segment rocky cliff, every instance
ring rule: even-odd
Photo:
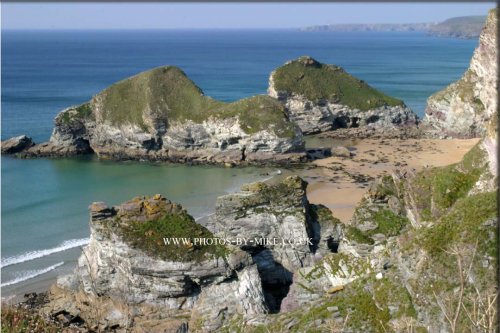
[[[116,83],[93,97],[91,101],[82,105],[68,108],[57,115],[53,132],[49,142],[37,145],[23,151],[21,156],[66,156],[88,153],[96,153],[100,158],[151,160],[202,163],[256,163],[268,161],[298,161],[304,156],[301,130],[288,120],[283,105],[266,96],[255,96],[231,103],[220,102],[206,96],[179,68],[167,66],[153,69]]]
[[[474,53],[468,69],[460,80],[431,96],[428,100],[424,122],[431,130],[445,136],[466,138],[484,136],[489,130],[490,126],[496,127],[497,91],[497,75],[498,71],[497,64],[497,11],[495,9],[490,11],[484,28],[479,39],[479,44]]]
[[[90,207],[90,243],[83,250],[74,273],[60,278],[49,294],[50,302],[41,310],[50,317],[96,329],[107,330],[113,329],[138,332],[190,331],[211,332],[230,326],[234,323],[256,325],[265,320],[265,313],[279,311],[282,298],[286,295],[294,273],[299,268],[310,265],[315,261],[332,252],[340,238],[340,230],[326,208],[309,204],[305,195],[306,183],[298,177],[289,177],[274,185],[259,183],[244,185],[241,192],[219,198],[214,217],[204,223],[207,227],[197,223],[182,207],[159,195],[135,198],[118,206],[108,208],[103,202],[93,203]],[[208,243],[216,238],[221,242]]]
[[[417,173],[411,170],[400,170],[376,180],[358,205],[354,217],[349,224],[340,226],[342,232],[336,253],[328,253],[313,264],[296,270],[288,293],[282,302],[281,312],[266,323],[268,331],[306,332],[310,330],[321,332],[441,332],[496,331],[496,312],[495,307],[497,288],[494,278],[498,267],[497,206],[496,179],[489,171],[487,153],[482,145],[478,144],[459,163],[444,167],[426,169]]]
[[[215,215],[198,224],[179,206],[160,196],[136,198],[114,208],[98,202],[91,205],[91,240],[80,258],[74,274],[59,279],[42,311],[56,319],[97,329],[142,332],[252,332],[273,331],[304,332],[308,331],[397,332],[413,331],[431,332],[468,331],[470,327],[485,327],[494,331],[495,276],[498,262],[496,177],[491,174],[487,152],[482,144],[478,144],[458,163],[444,167],[428,168],[420,172],[402,169],[374,181],[359,204],[350,223],[342,224],[326,207],[309,204],[306,194],[307,183],[295,175],[272,183],[244,184],[240,191],[217,198]],[[194,238],[227,240],[225,244],[198,244]],[[165,243],[164,237],[188,238],[187,242]]]
[[[210,239],[213,235],[206,229],[194,221],[182,207],[156,194],[152,197],[139,197],[115,207],[108,207],[102,203],[95,203],[90,206],[91,219],[90,223],[91,231],[90,243],[83,251],[74,274],[59,279],[57,285],[53,287],[50,295],[51,301],[43,311],[54,317],[62,313],[69,318],[77,317],[96,329],[117,329],[150,332],[158,332],[195,327],[200,330],[215,330],[226,320],[235,315],[240,315],[245,318],[265,313],[267,309],[257,268],[249,255],[235,247],[218,244],[202,246],[194,243],[194,237]],[[188,240],[179,244],[165,244],[164,237]]]
[[[322,64],[310,57],[305,56],[288,62],[271,73],[269,81],[268,94],[283,103],[287,110],[290,120],[296,123],[305,134],[321,132],[339,128],[349,128],[367,126],[371,127],[386,128],[415,125],[418,120],[416,115],[400,100],[390,97],[371,87],[363,81],[352,76],[339,66]]]
[[[297,176],[291,176],[276,184],[272,185],[261,183],[244,185],[239,192],[219,197],[216,204],[216,213],[206,226],[219,237],[232,239],[245,238],[253,241],[239,245],[242,249],[251,254],[261,276],[267,303],[272,312],[279,312],[281,302],[288,292],[288,287],[292,282],[294,273],[297,269],[308,266],[325,255],[335,250],[341,235],[339,224],[331,217],[331,213],[327,208],[309,204],[306,195],[307,183]],[[262,240],[269,240],[269,243],[262,243]]]

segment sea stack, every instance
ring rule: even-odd
[[[343,68],[333,65],[323,64],[308,56],[304,56],[288,62],[271,73],[269,80],[268,94],[285,105],[289,118],[299,126],[305,135],[332,130],[339,128],[350,128],[366,126],[381,128],[386,128],[415,125],[418,121],[417,116],[402,101],[384,94],[346,72]]]

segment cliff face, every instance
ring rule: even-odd
[[[291,176],[277,184],[271,185],[260,183],[244,185],[240,192],[219,197],[216,204],[216,213],[207,226],[217,237],[234,239],[241,238],[256,240],[239,246],[251,255],[257,266],[261,277],[267,302],[271,311],[275,312],[279,311],[281,302],[287,293],[296,270],[303,267],[310,266],[315,261],[334,250],[340,240],[341,231],[337,220],[331,217],[331,212],[325,207],[309,204],[306,195],[307,183],[297,176]],[[276,242],[260,243],[259,240],[276,240]]]
[[[282,102],[286,107],[290,120],[296,123],[305,134],[321,132],[339,128],[349,128],[366,126],[384,128],[413,125],[417,124],[417,116],[399,100],[385,95],[350,75],[341,68],[336,66],[322,64],[309,57],[301,57],[287,63],[273,72],[270,77],[269,82],[268,94]]]
[[[168,66],[154,69],[116,83],[95,96],[88,103],[62,111],[55,119],[55,127],[49,142],[25,150],[22,154],[26,156],[64,156],[94,152],[101,158],[124,159],[160,160],[200,163],[206,163],[280,161],[297,161],[303,157],[303,146],[302,135],[299,129],[287,119],[283,106],[271,98],[264,96],[256,96],[231,103],[224,103],[207,97],[179,68]]]
[[[494,118],[497,106],[497,19],[497,12],[495,8],[489,14],[484,28],[479,39],[479,45],[474,52],[469,68],[460,80],[452,84],[441,91],[431,96],[428,100],[424,122],[431,130],[446,136],[467,138],[472,137],[491,136],[497,123]]]
[[[180,206],[156,194],[152,197],[139,197],[115,207],[108,207],[102,203],[95,203],[90,206],[91,222],[91,233],[90,242],[83,251],[74,274],[60,279],[52,291],[51,302],[45,311],[52,315],[64,310],[74,316],[78,315],[88,323],[103,329],[115,326],[122,329],[134,326],[135,331],[161,331],[173,323],[164,317],[185,316],[187,312],[191,320],[189,326],[207,330],[218,329],[224,320],[238,314],[246,318],[268,312],[256,266],[249,255],[234,247],[229,248],[222,245],[201,246],[190,241],[195,237],[214,237],[211,233],[192,219]],[[166,245],[162,237],[184,237],[191,240],[186,243]],[[177,322],[178,327],[188,326],[188,319]]]
[[[444,167],[426,169],[417,173],[407,170],[399,170],[375,181],[357,207],[353,220],[339,228],[342,232],[337,252],[327,254],[309,266],[302,267],[295,271],[289,292],[282,302],[281,312],[266,326],[269,331],[277,331],[283,327],[292,332],[304,332],[311,330],[322,332],[342,331],[363,332],[453,332],[469,331],[483,320],[466,314],[481,313],[481,318],[489,322],[484,330],[495,331],[496,310],[492,310],[498,292],[495,280],[498,263],[496,227],[498,223],[496,181],[489,171],[487,153],[479,143],[459,163]],[[452,319],[459,309],[457,320]]]
[[[178,331],[211,332],[236,323],[251,322],[257,324],[266,320],[265,313],[279,311],[281,301],[287,294],[294,272],[331,253],[340,239],[339,223],[326,208],[309,204],[305,195],[306,183],[298,177],[290,177],[274,185],[259,183],[244,185],[241,192],[218,198],[215,216],[204,223],[206,227],[198,223],[180,206],[158,195],[151,197],[137,197],[114,208],[99,202],[90,205],[90,242],[84,249],[73,274],[60,278],[49,294],[50,301],[41,311],[52,317],[64,316],[96,329],[113,329],[150,332]],[[225,239],[225,244],[202,244],[195,239]],[[165,242],[165,238],[178,238],[179,242]],[[246,241],[238,244],[238,239]]]

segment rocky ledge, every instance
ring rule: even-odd
[[[322,132],[340,128],[353,128],[367,126],[379,128],[387,128],[405,126],[415,126],[418,122],[418,117],[402,101],[388,96],[373,88],[363,81],[354,77],[338,66],[323,64],[308,56],[304,56],[288,62],[271,73],[269,81],[268,95],[277,99],[285,105],[289,118],[299,126],[304,134],[308,134]]]
[[[42,156],[53,157],[95,153],[100,158],[121,160],[125,159],[201,163],[264,163],[268,162],[289,163],[301,161],[305,156],[301,130],[287,119],[284,106],[268,96],[256,96],[229,103],[218,101],[206,96],[180,69],[172,66],[164,66],[147,71],[116,83],[93,97],[89,102],[63,110],[55,117],[55,125],[49,142],[31,146],[27,145],[16,150],[1,150],[5,153],[17,153],[22,157],[35,157]]]
[[[431,96],[428,100],[423,123],[428,130],[440,136],[467,138],[484,136],[493,133],[497,123],[496,119],[497,99],[497,12],[494,8],[489,14],[484,28],[479,39],[479,45],[475,50],[468,69],[460,80]]]

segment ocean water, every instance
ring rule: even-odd
[[[177,65],[211,97],[228,101],[266,92],[270,72],[288,60],[307,54],[322,62],[340,65],[349,72],[388,94],[404,100],[418,115],[423,115],[427,97],[460,77],[467,67],[478,41],[428,37],[421,33],[310,33],[284,30],[210,31],[2,31],[2,71],[1,134],[2,140],[15,135],[29,134],[39,143],[50,138],[54,116],[63,108],[89,100],[91,96],[112,83],[153,67],[164,65]],[[40,281],[70,269],[89,236],[87,206],[94,201],[103,201],[115,205],[137,195],[160,193],[182,204],[197,218],[212,212],[216,197],[234,190],[243,183],[265,178],[276,170],[257,168],[241,168],[227,169],[214,167],[105,162],[93,158],[20,160],[2,156],[1,175],[2,233],[1,240],[2,274],[1,281],[3,294],[28,291]]]

